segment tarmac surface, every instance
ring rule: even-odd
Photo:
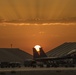
[[[51,70],[62,70],[60,71],[65,70],[67,71],[68,70],[75,70],[76,72],[76,67],[69,68],[71,67],[67,68],[63,67],[53,68],[44,68],[36,67],[38,68],[26,67],[27,68],[23,67],[21,68],[0,68],[0,72],[3,71],[14,71],[12,70],[17,71],[38,71]]]
[[[25,67],[27,68],[22,67],[20,68],[0,68],[0,75],[13,75],[11,74],[16,75],[76,75],[76,67],[72,68],[64,68],[66,67],[62,68],[64,67],[52,68],[38,68],[40,67],[36,68],[31,68]]]

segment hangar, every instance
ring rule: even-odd
[[[76,42],[66,42],[57,47],[51,50],[46,53],[48,57],[58,57],[67,56],[67,55],[72,53],[73,54],[74,53],[75,55],[76,51]]]
[[[3,62],[7,61],[8,62],[24,62],[25,59],[31,59],[32,57],[32,55],[28,54],[30,53],[25,52],[22,50],[18,48],[0,48],[0,61]]]

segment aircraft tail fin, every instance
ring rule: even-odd
[[[39,58],[40,57],[38,53],[34,47],[33,49],[33,59]]]
[[[42,48],[40,48],[40,57],[47,57],[46,53],[44,52]]]
[[[41,47],[39,53],[34,47],[33,49],[33,59],[45,57],[47,57],[46,53],[44,52],[42,48]]]

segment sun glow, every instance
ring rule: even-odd
[[[41,47],[42,46],[37,45],[33,47],[38,51],[39,53],[39,51]]]

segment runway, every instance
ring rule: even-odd
[[[55,68],[44,68],[36,67],[38,68],[26,67],[27,68],[23,67],[21,68],[0,68],[0,72],[3,71],[14,71],[12,70],[17,71],[40,71],[49,70],[53,70],[51,71],[56,70],[62,70],[60,71],[64,70],[66,71],[69,70],[76,70],[76,67],[70,68],[61,67]]]
[[[25,68],[23,67],[21,68],[0,68],[0,75],[4,75],[2,74],[9,75],[13,75],[11,74],[18,75],[76,75],[76,67],[74,68],[65,68],[61,67],[57,68],[38,68],[40,67],[36,68],[27,68],[29,67]]]

